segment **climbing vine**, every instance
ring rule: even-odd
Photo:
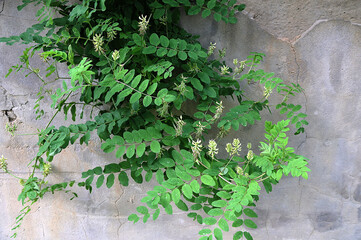
[[[12,72],[24,71],[29,75],[35,75],[42,83],[34,109],[38,118],[43,118],[45,99],[50,94],[54,114],[45,128],[38,130],[38,152],[29,164],[32,169],[27,179],[19,178],[23,188],[19,198],[24,207],[17,219],[13,230],[17,229],[33,204],[49,192],[64,191],[72,193],[73,198],[78,195],[70,189],[75,184],[90,191],[105,185],[110,189],[117,181],[124,187],[128,186],[130,177],[139,185],[154,178],[158,184],[141,200],[142,204],[127,218],[135,223],[141,219],[145,224],[151,216],[155,221],[162,210],[171,215],[175,207],[187,212],[191,219],[207,226],[199,231],[200,239],[223,239],[223,232],[229,232],[231,226],[236,228],[233,239],[253,239],[249,230],[258,228],[253,219],[258,216],[253,209],[259,197],[262,184],[267,192],[285,175],[307,178],[307,159],[295,153],[293,148],[288,146],[288,132],[293,124],[297,134],[302,133],[307,122],[300,106],[289,103],[289,98],[303,90],[298,84],[288,84],[257,67],[264,57],[262,53],[251,53],[247,58],[234,59],[232,68],[224,61],[225,49],[217,50],[215,42],[206,49],[202,47],[195,36],[188,33],[179,26],[180,11],[185,11],[189,15],[201,14],[203,18],[209,17],[232,24],[237,21],[236,14],[245,8],[245,4],[237,4],[237,0],[147,0],[139,1],[87,0],[72,4],[64,0],[23,0],[19,10],[30,4],[40,5],[37,15],[39,22],[18,36],[0,38],[9,45],[16,43],[30,44],[20,58],[20,63],[10,69],[8,75]],[[97,137],[102,141],[101,149],[107,153],[115,152],[118,162],[83,170],[82,180],[53,184],[48,183],[46,179],[51,172],[51,165],[61,151],[75,143],[87,145],[91,137]],[[261,119],[261,111],[269,112],[279,108],[281,114],[286,114],[285,119],[274,123],[265,121],[265,138],[255,147],[236,138],[229,143],[225,137],[232,131],[237,132]],[[241,81],[264,86],[264,94],[258,99],[252,99],[246,96],[240,85]],[[63,112],[66,119],[70,113],[73,124],[56,128],[52,123],[55,116]],[[39,56],[47,67],[44,73],[30,65],[30,59]],[[225,112],[222,101],[232,96],[239,103]],[[274,107],[267,101],[272,92],[284,98]],[[63,78],[58,72],[59,64],[67,65],[69,75]],[[8,168],[6,158],[0,158],[0,168],[9,174],[14,175]],[[54,81],[62,84],[54,92],[46,86]],[[192,113],[184,108],[186,104],[194,107]],[[84,117],[91,120],[84,123],[78,123]],[[91,110],[89,116],[84,116],[85,110]],[[223,142],[225,149],[218,147]],[[37,174],[34,170],[40,170],[42,174]]]

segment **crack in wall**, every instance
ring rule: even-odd
[[[5,1],[6,0],[0,0],[0,14],[4,11]]]

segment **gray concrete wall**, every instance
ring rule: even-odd
[[[247,8],[245,14],[238,14],[239,22],[233,26],[193,17],[184,18],[182,24],[193,33],[201,35],[201,40],[205,47],[211,42],[217,42],[217,47],[227,47],[228,59],[246,57],[250,51],[264,52],[267,56],[263,65],[265,70],[274,72],[288,82],[299,83],[306,91],[295,100],[303,105],[310,123],[305,135],[293,139],[291,143],[299,152],[309,158],[311,171],[309,180],[286,178],[268,195],[262,194],[256,210],[260,217],[255,221],[260,227],[252,232],[255,239],[312,240],[361,240],[361,162],[359,150],[361,146],[361,112],[358,108],[361,104],[360,62],[361,58],[361,19],[359,14],[361,10],[361,1],[355,0],[316,1],[246,0]],[[69,196],[62,193],[47,196],[34,206],[19,232],[19,239],[25,240],[80,239],[141,239],[196,239],[200,226],[187,218],[185,213],[178,211],[173,217],[162,213],[156,222],[132,224],[127,221],[127,216],[134,211],[140,200],[151,187],[131,183],[128,188],[114,187],[110,190],[102,188],[90,195],[83,190],[78,190],[79,198],[69,201]],[[16,63],[23,46],[10,47],[0,44],[0,154],[9,158],[9,167],[22,177],[28,174],[26,164],[36,153],[36,137],[27,135],[13,137],[4,130],[4,125],[16,115],[17,133],[33,133],[44,125],[51,116],[50,108],[42,121],[36,121],[33,109],[39,82],[35,77],[25,78],[22,74],[12,75],[8,78],[4,78],[8,68]],[[54,171],[49,181],[54,183],[74,179],[80,180],[80,172],[85,169],[112,162],[116,159],[99,151],[99,141],[93,140],[88,147],[76,145],[61,153],[54,163]],[[21,189],[16,180],[0,172],[0,239],[9,239],[11,226],[21,207],[16,199]],[[16,7],[21,0],[6,0],[3,11],[0,4],[0,36],[19,34],[34,22],[35,9],[28,8],[18,14]],[[257,141],[262,135],[262,127],[253,130],[252,140]],[[250,129],[241,129],[240,137],[249,135]],[[60,116],[55,123],[64,123]],[[232,239],[230,233],[224,239]]]

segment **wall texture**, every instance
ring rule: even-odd
[[[205,48],[211,42],[217,42],[217,47],[227,49],[229,60],[246,57],[250,51],[264,52],[267,56],[263,65],[265,70],[274,72],[287,81],[299,83],[306,91],[294,101],[304,105],[310,124],[303,136],[294,139],[290,142],[302,154],[309,158],[311,171],[309,180],[286,178],[268,195],[262,195],[255,211],[261,216],[256,221],[259,228],[252,232],[255,240],[262,239],[302,240],[306,239],[321,240],[361,240],[361,160],[359,156],[361,147],[361,112],[358,108],[361,104],[361,72],[360,68],[361,52],[361,19],[360,15],[361,1],[351,0],[319,1],[247,0],[246,12],[238,14],[238,24],[227,25],[195,17],[183,17],[182,25],[194,34],[199,34]],[[173,216],[162,214],[156,222],[132,224],[127,221],[127,216],[134,211],[140,200],[151,187],[133,183],[127,188],[113,187],[111,191],[105,189],[95,190],[91,196],[83,190],[78,190],[79,198],[69,201],[70,196],[62,193],[47,196],[33,207],[32,213],[28,216],[19,232],[19,240],[79,239],[131,239],[161,239],[197,239],[199,225],[186,217],[186,213],[178,212]],[[36,138],[30,135],[13,137],[4,130],[4,125],[10,121],[18,125],[17,134],[35,133],[37,128],[44,127],[52,112],[48,108],[44,120],[36,121],[33,109],[39,81],[32,77],[25,78],[21,73],[4,78],[8,68],[15,64],[24,46],[10,47],[0,44],[0,154],[9,158],[9,167],[19,175],[28,175],[26,164],[36,153]],[[55,183],[79,178],[83,169],[117,161],[114,157],[102,153],[99,149],[100,142],[93,140],[88,147],[77,145],[63,152],[54,163],[54,173],[49,181]],[[0,172],[0,239],[9,239],[10,229],[21,206],[16,200],[21,188],[16,180]],[[34,23],[35,8],[27,8],[19,14],[16,9],[21,0],[0,0],[0,36],[8,36],[18,34]],[[252,130],[252,140],[257,141],[262,135],[262,126]],[[249,135],[250,129],[243,129],[238,133],[241,137]],[[68,124],[60,117],[55,121],[57,125]],[[231,239],[230,233],[225,239]]]

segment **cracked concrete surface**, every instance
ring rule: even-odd
[[[217,48],[227,47],[228,56],[227,61],[230,65],[233,58],[245,58],[252,50],[267,54],[262,66],[267,71],[271,71],[288,82],[298,83],[306,90],[293,101],[302,104],[310,122],[305,134],[299,138],[292,138],[289,143],[310,159],[311,172],[308,180],[285,177],[272,193],[262,195],[256,209],[258,229],[252,231],[254,239],[281,240],[299,239],[322,240],[330,239],[356,240],[361,239],[361,166],[360,158],[361,140],[360,82],[361,36],[361,1],[320,1],[246,0],[246,13],[238,15],[239,21],[235,26],[196,17],[183,18],[182,23],[190,32],[200,35],[203,46],[207,47],[210,42],[217,42]],[[151,187],[132,183],[125,189],[117,186],[110,190],[104,188],[95,189],[92,195],[79,189],[79,198],[69,201],[69,196],[65,194],[48,195],[35,206],[20,231],[18,239],[24,240],[73,239],[122,239],[126,240],[159,239],[196,239],[200,226],[187,217],[185,212],[177,211],[173,217],[162,212],[156,222],[132,224],[127,221],[128,215],[135,212],[140,200]],[[23,46],[14,48],[0,44],[0,94],[0,125],[15,120],[18,124],[18,133],[31,133],[42,127],[51,116],[49,108],[43,121],[36,121],[33,109],[39,80],[32,77],[26,78],[20,74],[4,78],[8,68],[16,63]],[[76,179],[80,180],[80,172],[85,168],[90,168],[116,161],[114,157],[99,151],[99,141],[93,140],[88,147],[77,145],[63,151],[54,162],[54,173],[49,181],[58,182]],[[0,154],[5,155],[9,160],[9,167],[22,177],[28,174],[26,164],[36,153],[36,139],[32,136],[11,136],[0,126]],[[16,200],[20,187],[16,180],[0,172],[0,206],[3,216],[0,222],[0,239],[9,239],[11,226],[21,207]],[[0,36],[16,35],[33,23],[36,9],[29,7],[19,15],[15,7],[21,2],[0,0]],[[263,138],[263,126],[261,122],[252,129],[242,129],[237,137],[250,141],[248,136],[252,133],[251,143],[255,144]],[[256,85],[243,84],[244,90],[261,94],[262,90]],[[68,124],[59,117],[55,124]],[[277,120],[280,116],[273,114],[270,120]],[[224,239],[231,239],[232,233],[227,233]],[[229,105],[235,104],[228,100]]]

